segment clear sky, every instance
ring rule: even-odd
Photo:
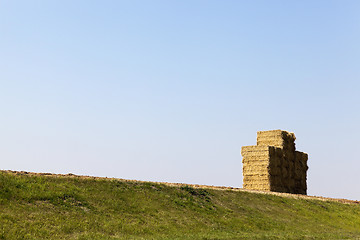
[[[91,175],[154,181],[178,182],[242,187],[241,146],[256,144],[256,131],[280,129],[295,132],[297,149],[309,153],[308,194],[360,200],[360,160],[359,153],[360,121],[360,1],[320,1],[195,1],[156,1],[91,1],[87,0],[39,1],[0,0],[0,169]]]

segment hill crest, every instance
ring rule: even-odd
[[[70,173],[66,174],[46,173],[42,173],[23,171],[4,170],[0,170],[2,172],[4,172],[19,175],[39,176],[52,177],[79,178],[88,179],[118,180],[121,181],[133,182],[146,183],[163,184],[168,186],[179,187],[189,186],[190,187],[204,189],[224,190],[237,191],[254,193],[263,194],[273,195],[283,197],[299,199],[307,199],[325,201],[330,201],[343,203],[350,204],[360,204],[360,201],[354,200],[345,199],[337,198],[333,198],[318,196],[312,196],[300,194],[296,194],[276,192],[256,190],[223,186],[218,186],[195,184],[180,183],[160,182],[146,181],[125,179],[119,178],[102,177],[83,175],[78,175]]]

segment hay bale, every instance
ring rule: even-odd
[[[260,146],[256,145],[254,146],[243,146],[241,149],[241,153],[254,152],[264,151],[268,151],[268,146]]]
[[[244,157],[253,156],[264,157],[268,157],[269,155],[269,151],[261,151],[257,152],[246,152],[242,153],[243,158]]]
[[[243,186],[247,189],[264,190],[285,192],[306,194],[306,172],[308,168],[307,163],[308,155],[304,153],[296,151],[295,144],[295,134],[290,132],[279,130],[275,130],[271,131],[261,131],[257,132],[257,145],[253,146],[248,146],[242,147],[241,151],[243,166],[243,171],[244,179]]]
[[[274,130],[272,131],[261,131],[257,132],[257,144],[258,146],[262,146],[266,145],[284,148],[290,147],[292,148],[296,147],[294,142],[296,138],[295,137],[294,133],[287,132],[287,131],[278,130]]]

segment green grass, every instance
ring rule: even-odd
[[[317,200],[295,199],[263,194],[225,190],[201,189],[189,187],[172,187],[162,184],[99,179],[18,175],[0,171],[0,239],[204,239],[351,239],[360,239],[360,206],[356,204],[344,204],[336,202],[326,202]]]

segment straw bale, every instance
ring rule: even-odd
[[[267,144],[273,146],[279,146],[279,147],[283,146],[287,144],[294,143],[295,139],[296,139],[294,134],[286,131],[279,130],[275,130],[273,131],[261,131],[257,133],[257,145],[265,145]]]
[[[263,191],[270,191],[271,189],[270,190],[270,185],[268,184],[245,184],[242,186],[246,189],[258,190]]]
[[[257,174],[259,175],[244,175],[243,180],[243,181],[248,183],[251,182],[261,182],[265,183],[269,182],[269,176],[266,174],[262,174],[264,175]]]
[[[270,187],[271,186],[269,182],[267,181],[249,181],[244,184],[247,186],[252,186],[250,185],[255,186],[257,185],[262,187],[266,186]]]
[[[247,163],[244,163],[243,165],[243,169],[251,169],[255,168],[268,169],[270,166],[269,167],[268,163],[253,164],[249,163],[251,164]]]
[[[247,152],[249,153],[242,154],[243,158],[248,158],[248,157],[252,158],[250,157],[255,158],[268,159],[269,157],[269,152]]]
[[[260,141],[275,141],[284,142],[285,140],[280,136],[271,136],[259,137],[258,135],[257,140],[257,144]]]
[[[267,174],[269,170],[269,167],[265,165],[260,165],[256,166],[252,165],[245,165],[247,166],[243,166],[243,171],[259,172],[265,172],[265,171],[267,172],[263,174]]]
[[[245,177],[246,176],[262,176],[267,175],[269,174],[268,170],[264,169],[260,169],[253,171],[244,169],[246,170],[243,171]]]
[[[258,140],[257,142],[258,146],[271,146],[282,147],[284,146],[284,142],[282,140],[274,139],[266,139],[262,140]]]
[[[256,152],[246,152],[242,153],[242,155],[243,157],[252,156],[264,157],[268,157],[269,155],[269,151],[260,151]]]
[[[270,185],[270,181],[268,180],[263,179],[265,180],[256,180],[256,179],[254,180],[250,179],[249,181],[249,179],[243,184],[252,185]],[[245,182],[245,179],[244,180]]]
[[[248,162],[256,163],[261,162],[269,162],[269,157],[267,156],[245,156],[247,157],[243,157],[243,161],[242,161],[243,163]]]
[[[268,151],[268,146],[260,146],[256,145],[254,146],[244,146],[241,148],[241,152],[253,152],[264,151]]]
[[[252,152],[243,152],[240,154],[244,157],[258,156],[261,157],[259,156],[268,157],[269,155],[269,151],[261,151],[255,152],[256,151]],[[299,160],[300,162],[300,159]]]
[[[270,178],[269,174],[268,173],[260,174],[255,174],[249,173],[251,174],[244,174],[244,178],[246,178],[248,180],[254,181],[258,180],[262,181],[264,180],[268,181]]]
[[[243,158],[243,164],[253,164],[260,165],[258,164],[262,165],[265,164],[269,165],[269,160],[268,158],[264,159],[248,158]]]
[[[264,159],[248,158],[243,158],[243,164],[248,164],[263,165],[269,165],[269,161],[270,162],[268,158]]]
[[[241,151],[243,166],[244,188],[250,189],[275,191],[306,194],[306,172],[308,168],[307,164],[308,154],[296,151],[295,144],[295,135],[289,132],[280,130],[274,130],[272,131],[259,131],[257,134],[257,145],[242,147]]]
[[[271,190],[271,186],[268,184],[247,184],[243,186],[245,187],[243,188],[247,189],[258,190],[269,191]]]
[[[246,158],[243,162],[243,166],[249,165],[260,166],[269,166],[269,161],[267,160],[248,160]]]
[[[244,176],[252,177],[253,176],[257,177],[263,175],[267,175],[268,173],[269,172],[265,170],[251,171],[246,171],[245,169],[244,174]],[[246,178],[246,180],[249,180],[249,178]]]
[[[281,136],[283,131],[284,130],[271,130],[267,131],[258,131],[257,133],[257,137],[270,136]]]
[[[281,136],[277,137],[258,137],[257,139],[257,143],[263,141],[273,141],[277,142],[276,141],[281,143],[284,142],[284,139],[281,138]]]

